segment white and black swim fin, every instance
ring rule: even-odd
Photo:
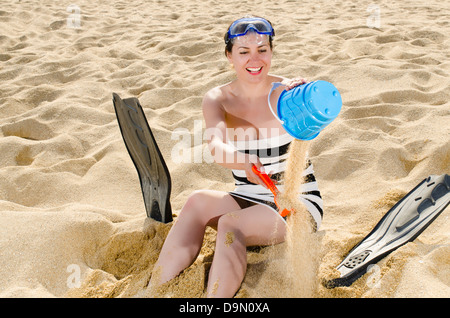
[[[345,258],[336,268],[341,273],[341,277],[324,282],[324,285],[328,288],[332,288],[342,286],[349,286],[360,277],[366,273],[368,266],[377,262],[399,247],[413,240],[418,236],[441,214],[449,204],[450,200],[450,176],[447,174],[438,176],[432,175],[425,179],[406,195],[389,210],[370,233],[359,243],[353,248]]]
[[[138,99],[136,98],[121,99],[117,94],[113,93],[113,102],[121,133],[127,149],[137,170],[139,177],[146,210],[147,216],[163,223],[167,223],[172,221],[172,212],[170,203],[171,183],[171,179],[170,174],[163,157],[159,149]]]

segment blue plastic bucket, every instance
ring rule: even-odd
[[[313,139],[328,125],[338,116],[342,106],[342,101],[340,93],[334,85],[325,81],[318,80],[294,88],[288,91],[284,90],[278,98],[277,109],[278,117],[273,111],[270,102],[270,95],[275,88],[281,85],[281,83],[274,83],[271,91],[269,94],[269,105],[270,109],[274,115],[279,120],[286,131],[296,139],[307,140]]]

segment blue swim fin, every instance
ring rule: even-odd
[[[333,279],[323,283],[328,288],[332,288],[342,286],[349,286],[360,277],[366,273],[368,266],[377,262],[399,247],[415,239],[443,212],[450,202],[450,176],[446,174],[438,176],[432,175],[425,179],[406,195],[389,210],[370,233],[359,243],[353,248],[345,258],[336,268],[341,274],[339,278]]]
[[[168,169],[154,137],[138,99],[136,98],[121,99],[117,94],[113,93],[113,102],[121,133],[127,149],[136,168],[138,173],[145,205],[147,216],[163,223],[168,223],[172,221],[172,211],[170,203],[171,183],[171,177]]]

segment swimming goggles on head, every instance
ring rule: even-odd
[[[271,24],[266,20],[262,18],[253,18],[244,18],[237,20],[231,24],[228,30],[227,35],[226,44],[232,39],[247,34],[248,31],[252,30],[258,33],[258,34],[262,34],[271,36],[275,36],[274,30]]]

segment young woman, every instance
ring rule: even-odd
[[[269,109],[268,96],[273,82],[282,82],[286,85],[272,95],[271,104],[276,105],[277,98],[283,89],[288,90],[307,81],[302,78],[288,80],[278,76],[269,75],[272,58],[272,43],[275,33],[270,22],[265,19],[257,17],[247,17],[235,21],[230,26],[225,36],[225,54],[236,73],[236,79],[229,83],[212,89],[205,95],[202,107],[207,130],[210,134],[209,147],[216,162],[221,165],[232,170],[237,188],[231,192],[223,192],[212,190],[197,190],[189,197],[167,237],[158,259],[149,285],[165,283],[175,277],[195,260],[201,248],[206,227],[211,226],[217,229],[217,236],[214,256],[208,279],[207,297],[233,297],[240,286],[246,272],[247,260],[246,250],[248,246],[276,244],[285,241],[286,223],[278,212],[271,193],[260,179],[252,170],[253,164],[262,171],[267,171],[281,186],[288,146],[293,139],[284,129]],[[309,165],[304,174],[307,181],[306,187],[308,192],[300,195],[319,227],[322,215],[322,201],[313,174],[312,166]]]

